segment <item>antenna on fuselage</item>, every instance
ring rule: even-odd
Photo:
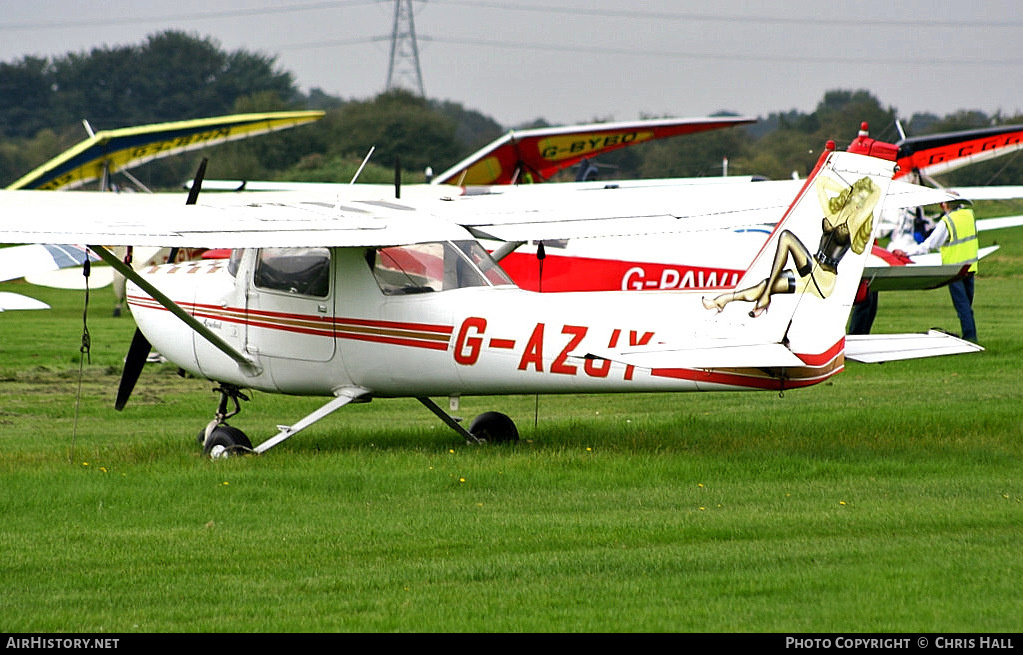
[[[375,146],[372,146],[362,161],[356,172],[353,176],[348,185],[354,185],[373,154],[375,150]],[[341,210],[342,197],[339,193],[335,207],[335,211],[339,213]]]
[[[400,199],[401,195],[401,176],[400,157],[395,157],[394,176],[395,199]]]
[[[536,254],[536,257],[538,261],[538,292],[542,292],[543,264],[546,257],[544,242],[541,239],[538,243]]]
[[[372,146],[360,165],[352,179],[349,184],[354,185],[375,150],[375,146]]]
[[[543,268],[544,260],[546,257],[545,247],[543,241],[540,240],[537,246],[536,257],[538,261],[538,292],[542,292]],[[538,424],[539,400],[539,394],[536,394],[534,401],[534,429]]]

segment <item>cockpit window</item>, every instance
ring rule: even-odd
[[[512,281],[483,248],[474,241],[441,242],[379,248],[372,252],[370,264],[379,287],[387,295],[402,295],[480,286],[511,285]]]
[[[254,282],[257,287],[291,294],[324,297],[329,294],[330,282],[330,253],[328,248],[267,248],[259,250],[254,275]]]

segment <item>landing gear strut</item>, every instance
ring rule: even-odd
[[[226,420],[240,413],[240,400],[250,400],[235,385],[222,384],[213,390],[220,393],[220,400],[215,417],[197,436],[206,456],[215,459],[242,453],[262,453],[351,402],[362,402],[367,390],[356,387],[339,390],[335,398],[291,426],[279,426],[279,433],[254,448],[249,439],[242,431],[226,424]],[[419,396],[419,401],[470,443],[498,443],[519,441],[518,430],[511,418],[498,412],[486,412],[476,417],[467,429],[428,398]],[[233,403],[233,410],[228,409]]]
[[[238,388],[232,385],[225,384],[213,389],[221,394],[218,409],[213,420],[198,434],[198,439],[203,448],[204,455],[214,459],[225,457],[235,454],[253,452],[252,445],[247,436],[240,430],[226,424],[227,419],[236,415],[240,412],[240,400],[250,400]],[[228,410],[229,400],[234,406],[233,412]]]
[[[447,425],[466,439],[467,443],[473,444],[510,442],[519,440],[517,429],[511,418],[504,414],[490,411],[479,415],[473,420],[468,429],[461,426],[458,420],[452,417],[445,412],[430,399],[425,397],[420,397],[416,399],[429,409]]]

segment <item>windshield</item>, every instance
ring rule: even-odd
[[[387,295],[397,295],[430,292],[470,287],[512,285],[512,281],[480,244],[474,241],[440,242],[389,247],[376,249],[371,264],[374,276],[380,289]]]

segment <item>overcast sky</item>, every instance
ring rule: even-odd
[[[905,119],[920,111],[945,115],[963,108],[1011,116],[1023,111],[1023,16],[1017,0],[863,0],[859,2],[699,0],[523,0],[519,1],[419,0],[412,2],[423,86],[428,97],[453,101],[482,112],[509,128],[540,117],[557,124],[657,116],[696,117],[725,109],[754,117],[791,109],[811,112],[827,90],[866,89]],[[313,88],[348,99],[368,99],[386,88],[395,0],[0,0],[0,61],[11,62],[27,55],[57,56],[98,47],[141,44],[148,35],[171,28],[213,39],[225,50],[241,49],[275,56],[279,68],[291,72],[302,90]],[[407,86],[414,78],[407,67],[395,73]]]

